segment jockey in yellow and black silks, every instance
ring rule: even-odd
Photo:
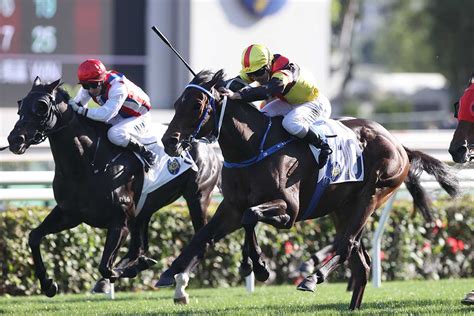
[[[321,150],[319,158],[319,168],[323,167],[332,151],[323,133],[318,133],[316,127],[312,126],[319,118],[329,118],[331,111],[331,105],[329,101],[319,90],[311,74],[282,55],[272,54],[264,45],[252,44],[244,50],[242,56],[242,68],[239,77],[248,83],[257,82],[261,85],[254,87],[247,87],[235,93],[229,90],[223,89],[222,94],[227,96],[231,99],[241,99],[249,102],[277,98],[269,103],[261,110],[270,116],[284,116],[283,127],[291,134],[312,144]]]

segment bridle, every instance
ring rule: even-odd
[[[31,119],[23,120],[21,121],[25,123],[35,124],[38,126],[34,137],[32,140],[28,141],[28,145],[34,145],[39,144],[45,141],[48,136],[61,130],[67,126],[67,124],[55,128],[57,122],[62,119],[63,114],[60,110],[56,102],[54,97],[51,93],[36,91],[31,91],[23,100],[19,101],[19,105],[25,99],[29,96],[36,94],[40,94],[44,97],[40,97],[35,101],[38,103],[44,103],[47,108],[47,112],[43,114],[33,113],[38,117],[42,117],[39,121]],[[20,115],[21,108],[20,106],[19,113]]]
[[[213,93],[214,88],[211,88],[211,91],[201,86],[194,84],[188,84],[185,88],[185,90],[189,88],[197,89],[206,94],[209,99],[204,110],[199,118],[197,127],[195,129],[186,139],[182,140],[182,144],[184,145],[184,150],[189,150],[191,147],[191,143],[195,141],[199,141],[207,143],[213,143],[217,141],[219,137],[220,130],[222,123],[227,97],[224,97],[223,105],[221,111],[219,120],[217,114],[217,109],[216,105],[217,101],[215,96]],[[209,135],[198,138],[197,137],[204,123],[208,121],[213,112],[214,114],[214,127]]]

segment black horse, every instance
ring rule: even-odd
[[[60,80],[46,85],[37,77],[29,94],[18,102],[19,119],[8,136],[9,148],[14,154],[23,154],[30,145],[39,144],[48,137],[55,164],[55,174],[53,182],[54,195],[57,204],[39,226],[30,232],[29,243],[33,256],[36,275],[40,282],[42,291],[49,297],[53,297],[58,289],[56,282],[49,278],[43,263],[40,251],[40,243],[44,236],[72,228],[84,222],[94,227],[107,229],[107,237],[99,268],[102,277],[114,281],[121,276],[133,277],[138,272],[150,266],[154,262],[144,256],[148,246],[147,228],[150,218],[155,211],[183,196],[188,205],[194,229],[197,232],[206,222],[207,209],[209,205],[212,192],[220,176],[221,163],[211,146],[196,143],[192,144],[191,153],[198,167],[197,172],[190,168],[177,177],[148,195],[138,216],[134,215],[141,193],[144,175],[142,164],[133,153],[111,144],[107,139],[107,125],[87,119],[76,114],[67,104],[69,96],[59,85]],[[126,256],[118,265],[119,269],[112,269],[118,250],[125,240],[130,231],[131,237],[129,250]]]
[[[370,258],[361,239],[367,220],[397,189],[409,177],[411,185],[420,190],[419,176],[422,170],[434,175],[443,188],[453,196],[459,192],[458,181],[447,165],[428,155],[404,147],[382,126],[374,122],[361,119],[348,119],[340,122],[354,132],[363,151],[364,181],[328,185],[321,193],[319,202],[313,203],[318,174],[318,169],[308,145],[301,141],[292,139],[281,126],[281,118],[269,118],[253,107],[239,100],[227,100],[226,107],[218,90],[225,83],[222,70],[215,74],[205,71],[197,75],[175,103],[176,114],[162,140],[168,155],[179,155],[185,144],[194,138],[217,136],[225,161],[222,173],[222,189],[224,198],[211,220],[194,237],[175,260],[169,269],[160,276],[157,286],[171,286],[174,282],[174,276],[184,271],[202,255],[207,245],[242,227],[246,235],[243,250],[243,271],[254,270],[257,280],[266,280],[269,274],[258,246],[254,228],[259,221],[281,228],[290,228],[297,221],[321,217],[332,213],[337,219],[337,233],[334,244],[334,252],[313,275],[308,276],[297,288],[301,290],[314,291],[316,284],[324,281],[332,271],[348,260],[351,271],[354,289],[350,306],[351,310],[360,307],[370,268]]]

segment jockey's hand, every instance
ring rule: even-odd
[[[234,100],[237,99],[241,99],[241,97],[240,93],[231,91],[232,90],[222,87],[219,89],[219,93],[220,91],[221,95],[226,96],[230,99]]]
[[[82,105],[76,103],[73,99],[70,99],[68,103],[69,106],[77,113],[81,115],[85,115],[86,111],[86,107],[85,109]]]

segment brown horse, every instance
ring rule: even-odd
[[[420,187],[418,180],[421,169],[431,173],[452,196],[458,193],[458,183],[448,166],[430,156],[403,147],[387,130],[377,123],[361,119],[349,119],[341,122],[354,132],[363,151],[364,171],[364,181],[328,185],[317,204],[312,203],[318,177],[318,169],[308,145],[301,141],[292,139],[281,126],[281,117],[269,118],[252,106],[238,100],[227,100],[226,104],[217,90],[225,84],[223,70],[213,74],[207,71],[201,72],[191,81],[175,104],[176,113],[162,140],[168,155],[179,155],[190,139],[215,136],[218,140],[225,161],[222,173],[222,189],[224,198],[212,219],[195,236],[174,261],[169,269],[162,274],[156,286],[169,286],[173,284],[175,275],[184,271],[201,257],[207,246],[243,226],[246,235],[243,250],[243,270],[247,272],[253,268],[257,279],[262,281],[268,279],[268,271],[261,257],[261,251],[258,246],[254,229],[258,222],[268,223],[278,228],[291,228],[296,221],[318,218],[331,213],[337,218],[337,234],[334,246],[335,252],[314,274],[309,276],[297,287],[301,290],[314,291],[316,284],[324,281],[332,271],[348,260],[353,278],[354,290],[350,306],[351,310],[360,307],[370,268],[370,258],[361,240],[362,233],[368,219],[375,210],[387,200],[408,177],[414,180],[413,185]],[[250,257],[253,267],[246,260]]]

